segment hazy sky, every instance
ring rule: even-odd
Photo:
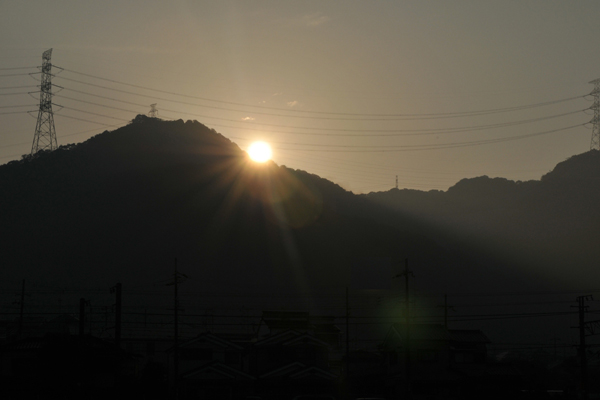
[[[0,1],[0,163],[8,162],[30,152],[37,115],[36,95],[36,80],[27,74],[40,64],[43,50],[53,48],[52,63],[65,69],[52,80],[65,90],[55,88],[54,109],[58,144],[79,143],[102,131],[124,125],[138,114],[146,114],[156,102],[160,118],[195,119],[214,129],[246,149],[251,141],[261,139],[273,144],[275,162],[323,176],[356,193],[385,190],[394,187],[397,174],[400,188],[445,190],[462,178],[486,175],[518,180],[538,179],[568,157],[589,150],[591,133],[589,107],[590,81],[600,77],[600,53],[596,50],[600,31],[598,1],[275,1],[110,1]]]

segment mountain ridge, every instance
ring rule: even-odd
[[[57,150],[0,166],[0,199],[6,212],[0,217],[5,265],[20,266],[23,275],[33,276],[42,270],[54,280],[67,279],[75,284],[93,270],[100,282],[120,278],[135,281],[137,275],[157,280],[176,256],[195,269],[202,265],[213,287],[241,287],[250,282],[293,286],[303,279],[305,287],[327,284],[344,285],[351,281],[351,265],[365,265],[365,260],[378,259],[399,269],[399,259],[411,258],[430,290],[468,290],[461,282],[482,280],[479,286],[510,285],[515,288],[556,279],[560,274],[545,274],[544,264],[556,269],[556,259],[571,257],[581,264],[581,272],[572,274],[572,285],[581,284],[588,273],[595,275],[592,266],[598,252],[593,245],[600,223],[597,207],[598,191],[591,183],[598,173],[599,152],[590,152],[567,159],[538,181],[515,182],[502,178],[479,177],[462,180],[445,192],[402,190],[356,195],[317,175],[268,162],[264,165],[253,164],[235,143],[197,121],[168,121],[138,116],[127,126],[100,134],[80,144],[63,146]],[[573,177],[590,175],[590,179],[574,181]],[[587,170],[587,175],[575,172],[576,168]],[[85,265],[86,274],[77,269]]]

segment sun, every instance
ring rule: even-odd
[[[271,159],[272,155],[272,151],[270,146],[267,142],[258,141],[251,144],[248,149],[248,153],[251,159],[256,162],[263,163]]]

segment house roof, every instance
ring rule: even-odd
[[[240,370],[216,361],[213,361],[194,369],[181,374],[182,378],[196,380],[213,380],[217,379],[234,380],[255,380],[254,377]]]
[[[278,378],[289,378],[299,380],[309,379],[332,380],[337,378],[339,376],[316,366],[307,366],[300,362],[293,362],[272,370],[260,376],[261,379]]]
[[[17,350],[37,350],[43,348],[45,341],[43,338],[28,338],[6,343],[3,347],[2,345],[2,350],[8,350],[12,351]]]
[[[214,334],[207,332],[201,334],[196,337],[186,341],[178,345],[179,349],[193,347],[203,343],[210,343],[211,345],[225,349],[242,350],[245,348],[231,341],[222,338]],[[170,347],[167,351],[173,351],[174,347]]]
[[[328,348],[329,344],[317,338],[313,335],[308,333],[301,333],[294,330],[286,330],[288,331],[281,332],[277,334],[268,336],[256,342],[256,347],[276,345],[281,346],[291,346],[301,344],[310,343],[319,346],[324,346]]]

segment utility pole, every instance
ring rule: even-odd
[[[19,323],[18,328],[18,334],[19,338],[21,338],[23,333],[23,329],[24,309],[25,287],[25,279],[23,279],[22,282],[21,298],[20,303]]]
[[[591,140],[590,146],[590,150],[600,150],[600,78],[589,82],[589,83],[594,85],[594,88],[590,95],[593,96],[593,103],[590,109],[593,110],[594,114],[593,118],[590,122],[593,124]]]
[[[174,350],[173,354],[174,366],[174,377],[173,381],[174,399],[178,399],[178,386],[179,364],[179,344],[178,315],[179,308],[178,293],[178,285],[186,279],[188,279],[187,275],[178,272],[177,263],[177,258],[175,258],[174,265],[173,282],[168,283],[167,286],[174,286],[174,344],[173,348]]]
[[[38,115],[31,152],[31,156],[41,150],[54,150],[58,148],[53,116],[52,103],[52,84],[51,79],[54,75],[51,73],[52,67],[51,60],[52,48],[43,53],[41,71],[41,80],[39,96],[40,101]]]
[[[415,277],[408,267],[408,259],[405,259],[405,269],[403,273],[396,275],[396,277],[405,277],[405,310],[406,322],[405,361],[405,369],[406,391],[406,399],[410,400],[412,395],[411,390],[411,340],[410,336],[411,332],[410,313],[410,303],[409,280],[410,276]]]
[[[586,331],[585,312],[588,306],[584,305],[586,300],[594,300],[590,294],[585,296],[578,296],[577,299],[578,304],[579,326],[578,325],[580,340],[579,350],[581,371],[581,380],[582,400],[588,400],[588,383],[587,368],[586,345]]]
[[[399,186],[398,181],[398,175],[396,175],[396,180],[395,184],[396,183],[395,187],[397,190]]]
[[[581,377],[583,396],[583,400],[587,400],[588,396],[588,390],[587,367],[586,347],[585,338],[585,308],[586,310],[585,301],[588,296],[580,296],[576,299],[578,300],[579,316],[580,349],[581,365]]]
[[[85,323],[84,325],[85,315],[85,300],[84,298],[80,298],[79,309],[79,336],[81,339],[84,335],[84,329]]]
[[[405,359],[406,367],[407,395],[407,399],[411,399],[411,353],[410,348],[411,344],[410,335],[411,331],[410,314],[410,301],[409,282],[409,278],[408,259],[405,259],[405,270],[404,274],[405,278],[405,289],[406,291],[405,295],[406,307],[406,361]]]
[[[448,311],[447,298],[447,294],[444,294],[444,327],[447,331],[448,325]]]
[[[347,285],[346,287],[346,386],[349,386],[350,378],[350,355],[349,334],[349,290]]]
[[[115,314],[115,346],[120,349],[121,343],[121,333],[122,315],[121,310],[122,312],[122,287],[121,283],[117,283],[115,287],[111,288],[111,293],[116,293]]]
[[[178,279],[177,262],[177,258],[175,258],[174,267],[174,367],[175,399],[179,398],[178,397],[178,386],[179,364],[179,353],[178,342],[179,338],[178,325],[178,312],[179,308],[178,293]]]
[[[448,329],[448,311],[451,310],[455,311],[454,310],[453,306],[449,305],[448,306],[447,294],[444,294],[444,306],[443,304],[444,312],[444,328],[447,329]]]

